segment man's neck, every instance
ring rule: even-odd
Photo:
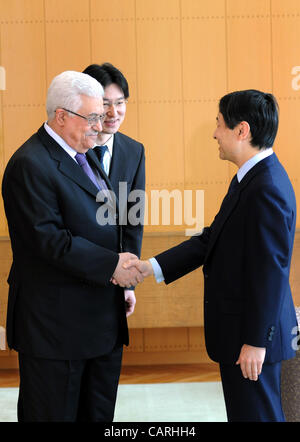
[[[102,145],[104,145],[113,135],[114,134],[99,133],[97,140],[97,144]]]
[[[261,152],[266,149],[261,149],[254,147],[250,146],[242,152],[240,156],[237,157],[235,163],[239,169],[249,160],[260,152]]]

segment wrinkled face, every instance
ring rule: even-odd
[[[104,88],[104,98],[103,96],[104,112],[106,113],[106,117],[102,125],[103,127],[103,133],[108,134],[112,134],[116,133],[119,129],[124,120],[126,112],[126,103],[123,91],[119,86],[114,83]]]
[[[76,115],[70,114],[66,111],[64,111],[64,125],[62,131],[63,137],[68,144],[75,150],[80,153],[85,153],[95,145],[98,135],[102,130],[102,123],[98,120],[96,124],[91,124],[85,119]],[[76,113],[88,118],[95,116],[103,115],[104,112],[102,99],[81,95],[82,105],[76,112]]]
[[[236,149],[236,129],[231,129],[227,127],[222,114],[219,112],[216,119],[217,123],[217,127],[214,132],[213,136],[217,141],[219,145],[219,155],[220,159],[225,160],[233,161],[235,157]]]

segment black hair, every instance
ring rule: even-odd
[[[228,128],[233,129],[238,124],[243,121],[245,121],[249,124],[252,138],[251,139],[251,144],[253,147],[266,148],[272,147],[278,130],[278,104],[275,98],[272,94],[251,89],[249,90],[237,91],[228,94],[221,98],[219,105],[219,110],[223,117],[226,125]]]
[[[126,99],[129,97],[129,88],[128,83],[122,72],[115,67],[109,63],[103,63],[102,65],[94,64],[89,65],[83,72],[91,76],[97,80],[102,86],[104,88],[112,84],[117,84],[123,92]]]

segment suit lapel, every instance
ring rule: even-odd
[[[113,153],[111,163],[109,177],[113,188],[117,195],[119,191],[119,181],[127,181],[127,173],[124,165],[128,163],[128,150],[125,144],[120,142],[120,137],[117,132],[114,136]]]
[[[97,196],[98,190],[97,188],[88,177],[81,168],[64,150],[45,130],[43,126],[38,130],[38,135],[44,145],[48,151],[50,155],[58,164],[58,169],[61,173],[81,187],[95,197]]]
[[[241,190],[239,186],[232,194],[227,193],[222,203],[220,210],[216,216],[213,223],[211,237],[208,245],[208,249],[206,257],[207,258],[211,252],[216,241],[219,235],[220,234],[225,223],[236,206],[239,200]]]

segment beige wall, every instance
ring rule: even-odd
[[[216,142],[212,139],[219,98],[229,91],[248,88],[255,88],[273,92],[278,99],[281,110],[279,131],[275,149],[289,174],[299,200],[300,137],[298,136],[299,116],[300,80],[297,67],[300,63],[300,0],[52,0],[0,0],[0,66],[4,67],[6,75],[6,90],[0,91],[0,177],[10,156],[46,119],[44,108],[47,88],[53,76],[65,70],[82,70],[90,63],[112,62],[123,71],[130,84],[130,97],[126,120],[122,127],[124,132],[145,144],[147,163],[147,190],[162,189],[201,189],[205,191],[205,223],[210,223],[221,202],[235,167],[219,160]],[[190,291],[185,290],[186,280],[170,288],[156,287],[151,281],[139,289],[140,297],[136,315],[130,322],[136,336],[142,336],[145,346],[145,330],[160,342],[167,334],[148,331],[148,327],[177,327],[175,342],[180,328],[202,326],[201,297],[199,301],[199,310],[193,309],[198,290],[202,294],[202,280],[200,274],[188,276]],[[147,235],[143,252],[145,257],[182,239],[174,234],[184,231],[185,225],[174,225],[171,217],[171,225],[145,226]],[[3,258],[0,262],[1,281],[5,281],[8,243],[4,241],[1,245]],[[4,322],[7,291],[6,285],[1,285],[0,324]],[[1,201],[0,208],[0,236],[6,238],[8,233]],[[170,311],[168,307],[172,297],[179,300],[177,307]],[[192,332],[181,329],[188,342]],[[149,311],[153,311],[152,322],[148,323]],[[192,314],[187,321],[186,308]]]

